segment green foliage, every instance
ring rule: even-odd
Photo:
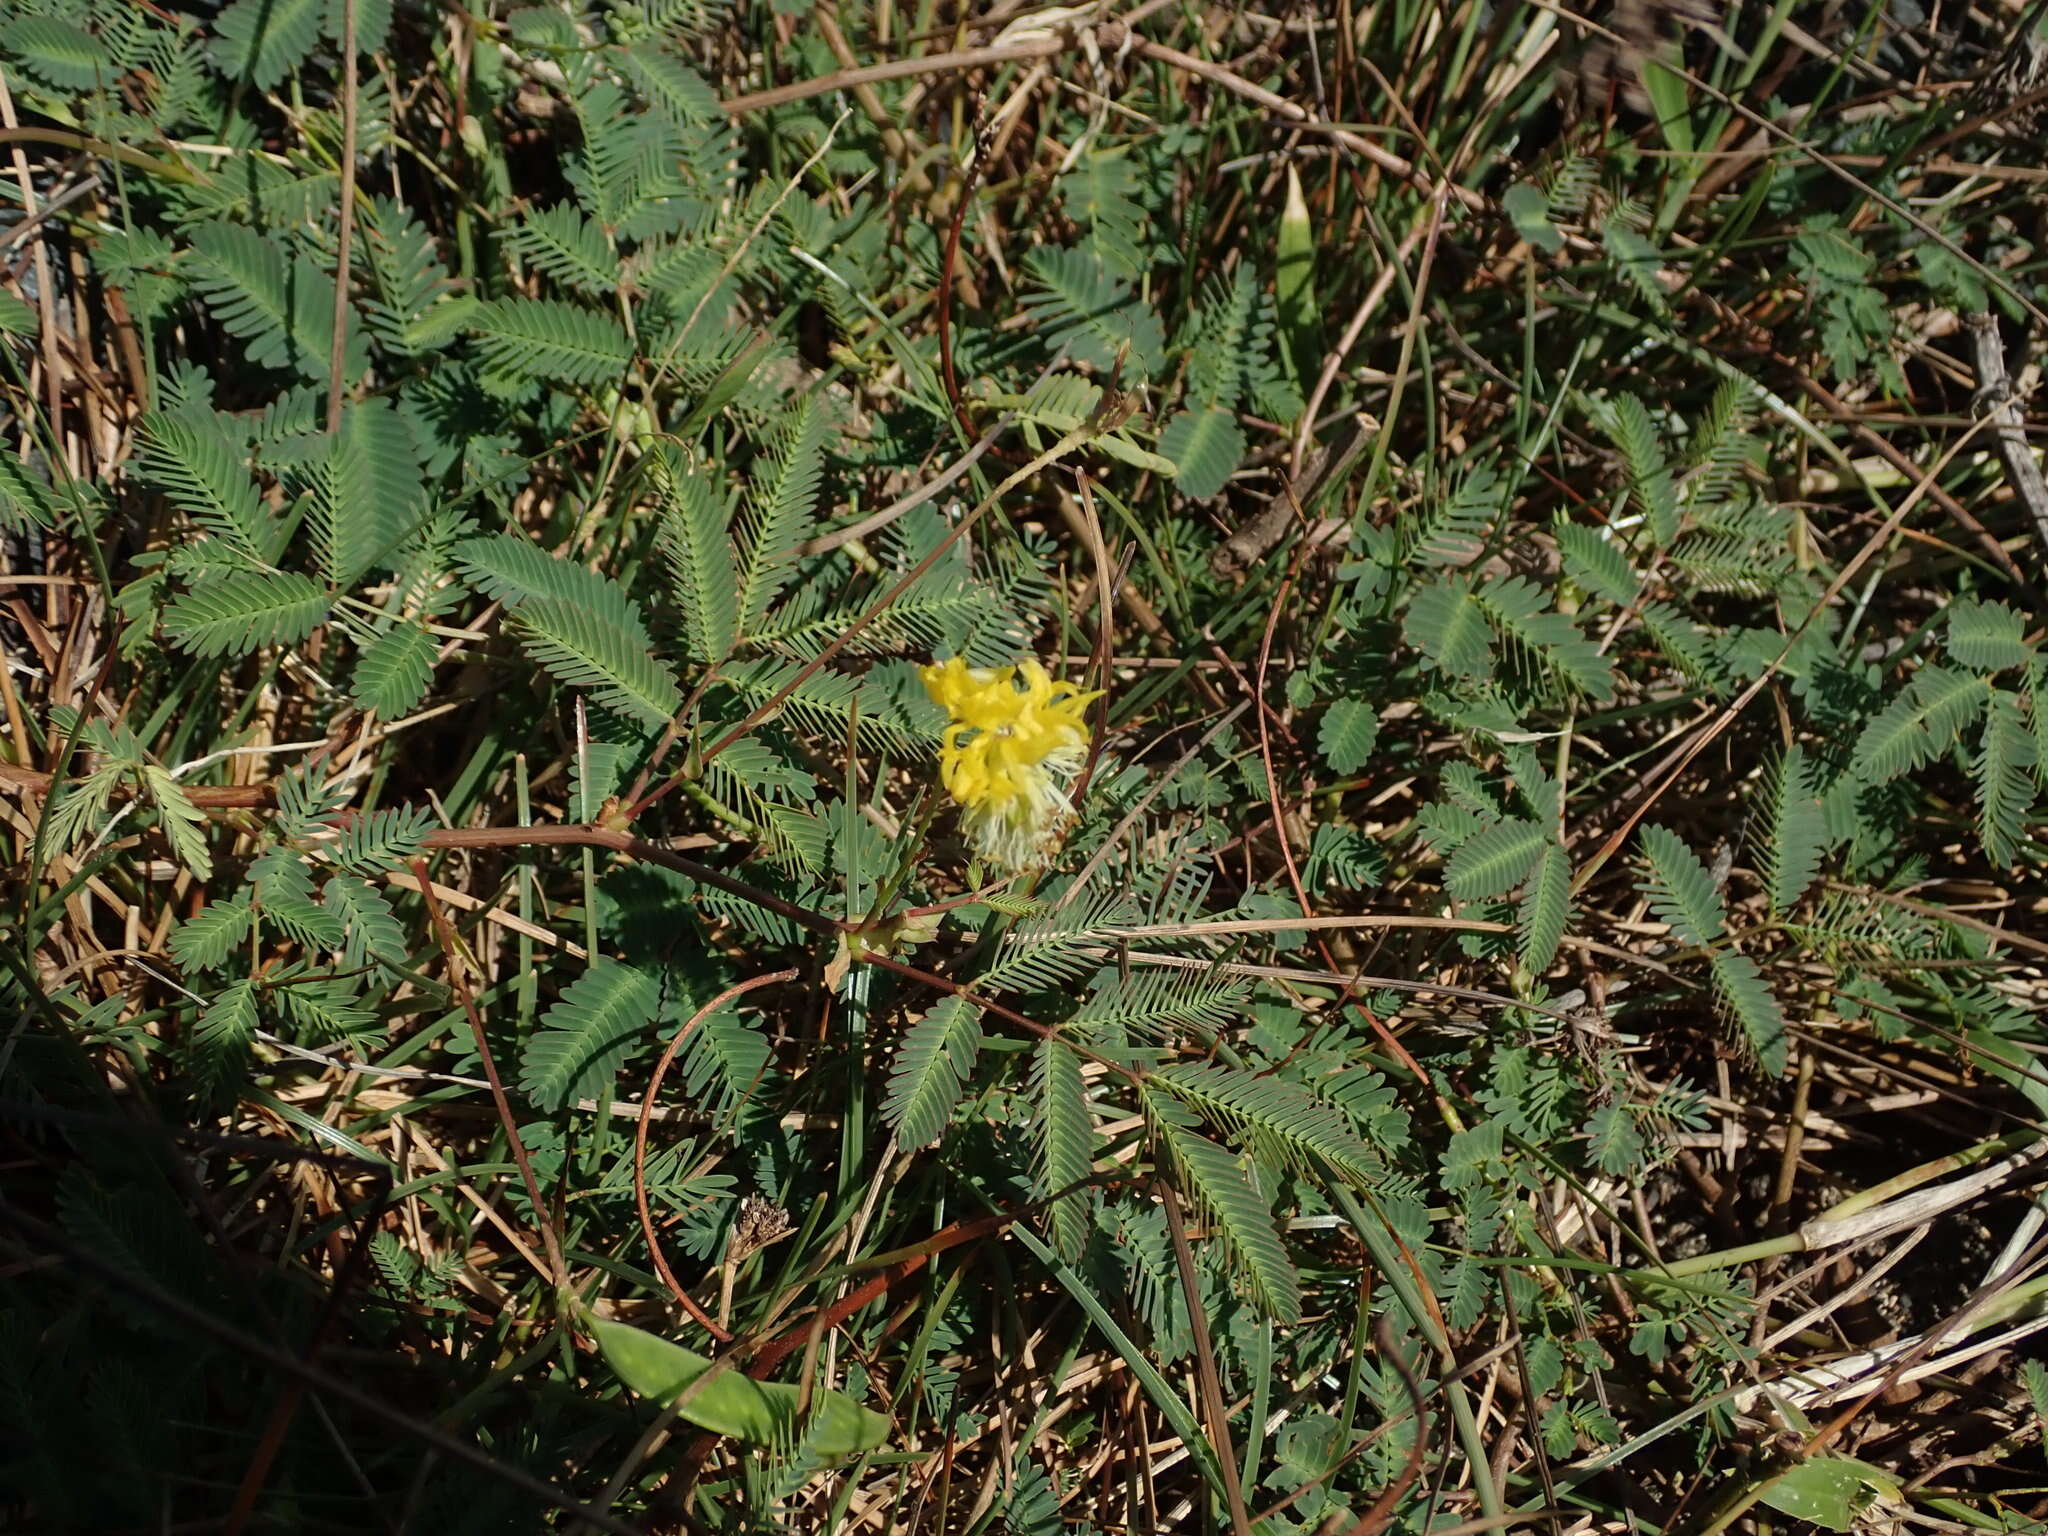
[[[1379,718],[1372,706],[1364,701],[1340,699],[1332,703],[1325,712],[1318,728],[1318,748],[1332,772],[1348,775],[1357,772],[1370,758],[1379,733]]]
[[[1503,895],[1521,885],[1550,843],[1550,832],[1539,823],[1531,821],[1504,821],[1484,829],[1462,843],[1445,866],[1445,886],[1459,900],[1478,900]]]
[[[607,1094],[621,1065],[645,1041],[643,1037],[659,1009],[660,991],[655,979],[635,967],[599,957],[542,1016],[539,1029],[525,1049],[520,1062],[520,1090],[544,1110],[555,1110],[582,1098]]]
[[[1760,839],[1763,868],[1772,911],[1781,913],[1794,908],[1810,887],[1829,844],[1826,818],[1814,779],[1815,770],[1802,747],[1793,744],[1780,758],[1768,783],[1767,820]]]
[[[1039,247],[1027,257],[1026,267],[1038,286],[1026,299],[1027,309],[1040,326],[1047,348],[1063,349],[1070,360],[1105,370],[1120,364],[1139,377],[1158,372],[1165,359],[1165,332],[1156,314],[1122,282],[1084,250]]]
[[[1073,1188],[1093,1173],[1097,1138],[1076,1051],[1056,1038],[1042,1040],[1035,1052],[1036,1125],[1040,1141],[1040,1188],[1043,1195],[1057,1198],[1049,1215],[1058,1250],[1071,1262],[1078,1259],[1087,1240],[1092,1202]]]
[[[416,623],[400,622],[364,646],[351,681],[351,697],[361,707],[389,718],[404,714],[418,704],[429,688],[438,646],[433,636]]]
[[[1679,529],[1679,506],[1677,492],[1649,411],[1635,395],[1623,393],[1611,401],[1601,416],[1600,425],[1621,453],[1627,469],[1631,503],[1644,521],[1654,546],[1663,549],[1676,541]]]
[[[790,1444],[801,1431],[808,1445],[822,1455],[842,1458],[880,1445],[889,1431],[888,1419],[839,1392],[827,1391],[812,1397],[796,1386],[762,1384],[729,1367],[714,1373],[712,1360],[625,1324],[592,1319],[589,1325],[607,1361],[631,1390],[664,1405],[674,1403],[679,1416],[703,1429],[768,1445]]]
[[[1243,458],[1247,446],[1244,433],[1228,410],[1212,406],[1203,409],[1182,411],[1168,422],[1159,439],[1160,452],[1177,466],[1176,482],[1191,497],[1210,497],[1218,493]]]
[[[327,615],[329,595],[308,577],[290,572],[239,572],[204,581],[172,600],[164,615],[165,632],[187,652],[203,658],[247,655],[267,646],[293,644],[305,639]]]
[[[535,597],[518,604],[513,614],[521,641],[530,656],[564,685],[591,691],[594,701],[624,718],[655,729],[667,723],[680,707],[682,697],[670,668],[652,653],[641,620],[621,595],[604,611],[593,611],[559,599]]]
[[[111,84],[115,71],[107,51],[91,34],[56,16],[22,14],[0,25],[0,45],[44,84],[58,91],[88,91]]]
[[[198,526],[228,547],[230,560],[256,565],[265,564],[275,552],[276,525],[252,482],[241,449],[208,419],[159,414],[143,418],[137,455],[137,469],[144,482],[161,490]]]
[[[1175,1064],[1156,1069],[1148,1080],[1214,1121],[1230,1126],[1267,1161],[1288,1164],[1312,1173],[1321,1161],[1361,1183],[1372,1183],[1382,1170],[1375,1154],[1350,1131],[1337,1111],[1296,1086],[1274,1078],[1260,1078],[1206,1064]]]
[[[823,409],[808,401],[796,409],[779,452],[755,476],[748,495],[739,569],[738,620],[741,633],[752,634],[761,627],[771,603],[793,574],[795,546],[810,525],[822,481],[828,428]]]
[[[215,17],[216,55],[225,73],[245,79],[262,90],[274,87],[308,55],[319,36],[323,0],[234,0]]]
[[[2023,567],[2030,532],[1984,435],[1953,455],[1974,347],[1943,316],[2018,318],[2040,254],[2023,180],[1955,181],[1955,95],[1886,93],[1912,40],[1865,8],[1835,18],[1869,46],[1861,81],[1736,12],[1715,106],[1651,62],[1652,128],[1596,54],[1530,62],[1528,30],[1395,8],[1350,40],[1315,6],[1274,27],[1201,7],[1146,11],[1128,29],[1006,13],[948,42],[899,9],[633,0],[455,16],[357,0],[350,200],[340,0],[235,0],[195,16],[100,0],[30,0],[0,31],[34,211],[7,235],[19,295],[1,295],[0,894],[10,1257],[0,1311],[9,1514],[40,1529],[374,1526],[401,1485],[409,1524],[455,1535],[608,1522],[744,1535],[922,1521],[1014,1531],[1229,1528],[1233,1496],[1273,1531],[1518,1523],[1621,1486],[1644,1528],[1686,1520],[1700,1480],[1778,1497],[1742,1415],[1824,1411],[1771,1236],[1908,1167],[1955,1168],[2042,1113],[2035,1014],[2048,676]],[[1858,1425],[1949,1523],[2018,1522],[2030,1452],[1871,1398]],[[917,669],[949,655],[1098,688],[1077,762],[993,714],[952,732]],[[1043,867],[998,868],[956,798],[964,749],[1043,835]],[[361,1410],[276,1421],[275,1355],[313,1338]],[[1398,125],[1407,172],[1262,134],[1295,112]],[[1695,154],[1724,105],[1799,128],[1743,147],[1740,177]],[[1824,1524],[1873,1514],[1854,1479],[1781,1513]],[[1902,1249],[1872,1299],[1920,1306],[1931,1273]],[[1991,1353],[1971,1382],[1983,1404],[2041,1384]],[[393,1386],[397,1361],[451,1455],[425,1455]],[[1010,59],[986,80],[918,61],[951,47]],[[1925,1103],[1927,1083],[1962,1083],[1979,1126]],[[675,1427],[719,1439],[669,1477]],[[1784,1161],[1795,1066],[1811,1133]],[[1717,1206],[1680,1154],[1709,1142]],[[1958,12],[1957,57],[1994,41]]]
[[[1547,843],[1528,878],[1517,916],[1520,962],[1534,974],[1547,970],[1571,921],[1570,879],[1572,870],[1566,852],[1554,843]]]
[[[1183,1126],[1160,1120],[1155,1126],[1185,1194],[1210,1222],[1240,1272],[1255,1303],[1278,1322],[1291,1322],[1300,1316],[1300,1280],[1275,1230],[1270,1209],[1244,1159],[1233,1157],[1216,1143]]]
[[[980,1009],[958,997],[947,997],[907,1030],[892,1066],[884,1114],[896,1130],[899,1143],[924,1146],[937,1140],[972,1072],[981,1043]]]
[[[516,298],[488,303],[473,319],[486,361],[497,372],[519,380],[535,379],[586,386],[614,380],[623,373],[632,357],[632,347],[622,327],[614,318],[566,301]]]
[[[291,253],[277,241],[244,226],[214,221],[190,231],[190,282],[211,316],[225,331],[243,342],[248,361],[258,367],[285,370],[324,384],[330,372],[335,297],[333,277],[308,255]],[[351,332],[343,358],[345,378],[359,374],[366,360],[361,335]],[[269,0],[237,0],[238,5],[266,8]],[[309,8],[313,0],[288,0],[288,4]]]

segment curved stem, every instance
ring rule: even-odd
[[[721,1343],[729,1343],[734,1336],[711,1317],[683,1288],[671,1270],[652,1219],[645,1182],[646,1149],[652,1113],[663,1079],[683,1043],[706,1017],[731,1000],[750,991],[793,980],[800,974],[794,967],[748,979],[724,990],[697,1010],[672,1037],[664,1049],[643,1096],[636,1125],[633,1170],[633,1185],[641,1229],[657,1272],[683,1309]]]

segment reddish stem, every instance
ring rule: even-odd
[[[664,1049],[643,1096],[636,1127],[634,1154],[634,1190],[642,1231],[658,1273],[680,1305],[698,1323],[722,1343],[729,1343],[734,1336],[701,1308],[678,1282],[667,1261],[650,1210],[645,1179],[645,1166],[648,1134],[653,1109],[664,1077],[680,1047],[701,1021],[730,1000],[753,990],[793,980],[800,973],[791,968],[745,980],[725,990],[698,1009],[673,1036]]]

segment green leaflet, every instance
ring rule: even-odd
[[[896,1128],[899,1142],[908,1147],[937,1142],[972,1070],[981,1044],[980,1009],[956,996],[946,997],[907,1030],[894,1062],[884,1108],[885,1119]]]
[[[0,44],[42,82],[60,90],[89,90],[112,83],[118,73],[103,44],[86,31],[52,15],[19,15],[0,26]]]
[[[241,656],[271,645],[294,644],[305,639],[328,614],[328,594],[308,577],[290,572],[249,572],[229,575],[203,583],[173,600],[164,617],[165,630],[185,650],[200,657]]]
[[[654,729],[665,725],[681,706],[682,696],[669,665],[645,647],[634,625],[607,621],[605,616],[557,599],[535,597],[519,604],[511,615],[526,651],[564,685],[590,690],[595,702],[623,717]]]
[[[1811,885],[1828,845],[1826,817],[1813,780],[1814,770],[1802,749],[1795,744],[1781,757],[1770,785],[1769,817],[1764,836],[1763,871],[1773,911],[1781,913],[1795,906]]]
[[[607,1362],[630,1390],[661,1405],[676,1404],[678,1416],[697,1427],[764,1446],[788,1447],[801,1438],[817,1454],[834,1459],[857,1455],[883,1444],[890,1432],[890,1419],[834,1389],[813,1389],[808,1420],[799,1412],[804,1390],[793,1384],[757,1382],[729,1364],[692,1392],[691,1388],[714,1366],[710,1359],[635,1327],[592,1317],[585,1320]]]
[[[1040,1194],[1051,1198],[1092,1175],[1097,1137],[1080,1070],[1080,1058],[1072,1048],[1054,1037],[1042,1040],[1034,1052],[1035,1121],[1040,1145]],[[1057,1250],[1070,1261],[1078,1257],[1086,1243],[1094,1201],[1086,1191],[1076,1191],[1059,1200],[1051,1207],[1050,1220]]]
[[[1675,833],[1654,823],[1641,827],[1638,836],[1648,864],[1649,876],[1644,888],[1657,919],[1669,925],[1678,941],[1690,945],[1707,945],[1722,937],[1726,922],[1726,908],[1707,868]]]
[[[324,7],[323,0],[235,0],[214,19],[221,63],[231,75],[243,76],[259,88],[270,89],[305,58],[318,39]]]
[[[361,650],[351,681],[351,697],[362,709],[374,711],[389,720],[406,713],[417,705],[429,687],[439,642],[418,623],[400,622]]]
[[[1544,849],[1550,845],[1551,832],[1539,822],[1505,821],[1481,830],[1461,844],[1445,866],[1445,886],[1458,900],[1479,900],[1503,895],[1520,885]]]
[[[2025,837],[2025,817],[2034,800],[2034,784],[2030,770],[2035,766],[2035,743],[2022,718],[2018,697],[1995,688],[1988,697],[1982,742],[1973,764],[1979,807],[1977,822],[1981,846],[1992,863],[2006,869],[2014,865]]]
[[[1562,847],[1548,842],[1536,862],[1518,911],[1519,956],[1524,967],[1538,975],[1550,966],[1570,920],[1570,862]]]
[[[587,386],[610,381],[621,375],[632,358],[632,347],[620,323],[612,316],[565,301],[515,298],[491,302],[475,314],[473,322],[488,361],[498,370],[509,375]]]
[[[1160,452],[1176,465],[1176,484],[1188,495],[1200,499],[1216,495],[1240,465],[1247,448],[1244,432],[1230,411],[1214,407],[1180,412],[1168,423],[1159,440]]]
[[[600,956],[542,1017],[541,1028],[527,1044],[520,1066],[520,1088],[543,1110],[555,1111],[576,1100],[607,1092],[618,1070],[654,1020],[660,1004],[660,990],[653,976],[617,961]]]
[[[1877,783],[1893,779],[1925,765],[1952,745],[1963,728],[1984,708],[1991,687],[1984,678],[1928,663],[1882,713],[1869,721],[1857,739],[1851,763],[1857,775]]]
[[[1155,1129],[1179,1173],[1184,1193],[1210,1218],[1259,1307],[1278,1322],[1293,1322],[1301,1315],[1300,1280],[1276,1230],[1270,1208],[1242,1160],[1201,1135],[1161,1118],[1154,1120]]]

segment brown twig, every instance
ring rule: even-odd
[[[1194,1345],[1193,1364],[1215,1455],[1220,1472],[1234,1536],[1249,1536],[1251,1526],[1240,1481],[1236,1454],[1228,1431],[1228,1413],[1214,1363],[1214,1351],[1205,1310],[1196,1277],[1194,1258],[1171,1182],[1162,1178],[1155,1182],[1173,1248],[1178,1276],[1186,1301]]]
[[[358,121],[357,32],[357,0],[343,0],[342,79],[342,140],[339,192],[339,227],[335,300],[333,312],[326,431],[330,438],[337,436],[341,427],[349,308],[348,295],[354,213]]]
[[[2027,440],[2025,415],[2015,398],[1996,317],[1988,311],[1969,315],[1965,319],[1982,410],[1993,424],[1994,441],[2015,495],[2027,513],[2031,529],[2044,554],[2048,554],[2048,484]]]
[[[1051,35],[1012,43],[924,57],[901,59],[855,68],[727,99],[720,104],[724,112],[735,117],[823,94],[902,78],[962,71],[1023,60],[1051,57],[1075,45],[1068,36]]]
[[[570,1285],[567,1267],[539,1184],[517,1126],[517,1122],[490,1049],[486,1029],[467,978],[458,938],[434,895],[424,859],[414,858],[410,863],[446,963],[450,985],[454,989],[468,1020],[510,1151],[525,1184],[559,1293],[566,1294]]]

